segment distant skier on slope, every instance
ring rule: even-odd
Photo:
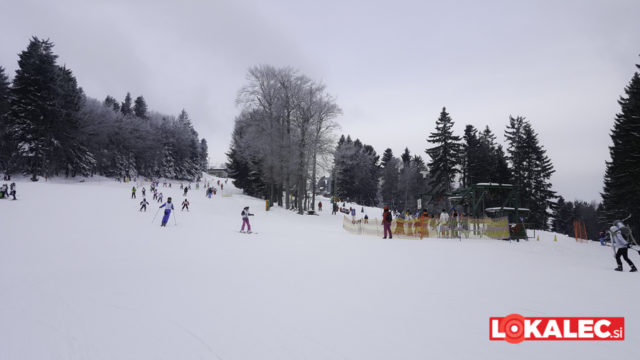
[[[447,227],[449,219],[449,216],[445,209],[442,209],[442,211],[439,218],[440,226],[440,236],[447,237],[448,235]]]
[[[163,196],[162,192],[160,192],[158,194],[158,198],[157,200],[160,204],[163,200]]]
[[[161,224],[161,227],[166,227],[166,223],[167,223],[171,214],[171,212],[174,208],[172,203],[171,201],[171,197],[167,197],[167,202],[161,205],[160,208],[165,208],[164,213]]]
[[[624,258],[631,268],[629,272],[636,272],[637,269],[633,263],[628,257],[628,250],[630,246],[629,242],[624,238],[622,234],[622,230],[625,229],[625,225],[621,222],[615,222],[613,226],[611,226],[610,231],[611,240],[612,246],[615,251],[615,256],[618,267],[614,270],[619,271],[623,271],[622,262],[620,258]]]
[[[140,202],[141,207],[140,207],[139,211],[143,211],[143,209],[145,213],[146,212],[147,206],[148,205],[150,204],[146,201],[146,198],[143,198],[143,201]]]
[[[181,211],[184,211],[186,207],[187,212],[188,210],[189,212],[189,201],[185,198],[183,202],[182,203],[182,207]]]
[[[187,197],[185,196],[187,196],[187,191],[188,193],[189,188],[185,186],[184,189],[183,196]]]
[[[146,191],[145,187],[142,187],[141,192],[142,190],[143,199],[146,195]]]
[[[249,216],[254,216],[254,214],[249,213],[249,208],[250,207],[246,206],[241,213],[242,218],[243,222],[242,224],[241,231],[239,232],[244,232],[245,224],[246,224],[248,229],[247,233],[251,233],[251,226],[249,220]]]
[[[136,188],[137,187],[133,186],[131,192],[132,190],[131,198],[134,199],[136,198]]]
[[[384,209],[382,216],[382,223],[384,230],[384,235],[383,239],[386,239],[388,233],[389,239],[392,239],[392,230],[391,232],[392,216],[391,211],[390,211],[388,206],[385,206]]]

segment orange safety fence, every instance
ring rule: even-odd
[[[452,219],[444,223],[440,222],[437,218],[423,217],[412,219],[406,219],[397,218],[392,221],[391,228],[394,237],[404,239],[445,238],[478,238],[487,237],[497,239],[509,239],[509,226],[507,217],[495,218],[470,218]],[[347,216],[343,216],[343,228],[350,233],[354,234],[376,236],[383,237],[384,229],[380,219],[375,218],[371,219],[358,219],[354,220]]]

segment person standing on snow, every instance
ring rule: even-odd
[[[146,195],[146,190],[144,186],[141,190],[142,191],[143,199]]]
[[[322,211],[322,203],[320,200],[318,203],[318,210],[321,211]]]
[[[186,207],[187,212],[188,210],[189,212],[189,203],[187,199],[185,198],[183,202],[182,203],[182,207],[181,211],[184,211]]]
[[[628,257],[628,249],[630,245],[624,238],[621,232],[622,229],[617,225],[613,225],[610,229],[612,247],[613,246],[616,250],[615,256],[618,267],[614,270],[619,271],[623,271],[622,262],[620,258],[624,258],[631,268],[629,272],[636,272],[637,269],[633,263]]]
[[[447,225],[448,227],[449,216],[445,209],[442,209],[442,211],[439,218],[440,226],[440,235],[445,237],[448,236]]]
[[[161,224],[161,227],[166,227],[166,223],[167,223],[170,216],[171,212],[174,208],[172,203],[171,201],[171,197],[167,197],[167,202],[161,205],[160,208],[165,208],[164,213]]]
[[[158,198],[157,200],[160,204],[163,200],[163,195],[161,191],[159,194],[158,192]]]
[[[140,207],[139,211],[143,211],[143,209],[146,213],[147,204],[148,206],[149,204],[146,200],[146,198],[143,198],[143,201],[140,202],[141,207]]]
[[[601,231],[599,234],[599,240],[601,244],[601,246],[606,246],[605,241],[606,235],[604,231]]]
[[[136,198],[136,189],[134,185],[132,188],[132,191],[131,198],[134,199]]]
[[[242,219],[243,220],[242,227],[240,232],[244,232],[245,224],[246,224],[248,229],[247,233],[251,233],[251,226],[249,222],[249,216],[254,216],[254,214],[249,213],[249,208],[250,207],[246,206],[241,213]]]
[[[385,206],[384,209],[382,216],[382,224],[384,228],[384,235],[383,239],[386,239],[388,233],[389,239],[392,239],[391,225],[392,223],[392,216],[391,211],[390,211],[388,206]]]

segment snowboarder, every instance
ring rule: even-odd
[[[622,229],[624,228],[624,224],[621,222],[616,223],[610,228],[610,232],[612,247],[616,250],[615,255],[616,260],[618,267],[614,270],[619,271],[623,271],[622,262],[620,258],[624,258],[631,268],[629,272],[636,272],[637,269],[633,263],[628,257],[628,250],[630,245],[625,239],[622,234]]]
[[[246,224],[248,229],[247,233],[251,233],[251,226],[249,220],[249,216],[254,216],[254,214],[249,213],[249,208],[250,207],[246,206],[241,213],[242,218],[243,222],[242,224],[241,231],[239,231],[244,233],[245,224]]]
[[[382,224],[384,228],[384,235],[383,239],[387,239],[387,232],[390,240],[392,238],[391,226],[392,222],[392,215],[390,211],[388,206],[385,206],[384,209],[382,216]]]
[[[160,208],[165,208],[164,213],[161,224],[161,227],[166,227],[166,223],[167,223],[170,216],[171,212],[174,208],[172,203],[171,202],[171,197],[167,197],[167,202],[161,205]]]
[[[136,189],[134,185],[132,188],[132,193],[131,198],[134,199],[136,198]]]
[[[139,211],[143,211],[143,209],[146,213],[147,205],[149,205],[149,204],[146,200],[146,198],[143,198],[143,201],[140,202],[141,207],[140,207]]]
[[[187,212],[188,210],[189,212],[189,203],[187,199],[185,198],[183,202],[182,203],[182,207],[181,211],[184,211],[186,207]]]

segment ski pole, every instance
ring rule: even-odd
[[[152,223],[154,222],[157,215],[160,209],[159,207],[154,215],[153,220],[152,218]]]
[[[177,226],[176,216],[175,211],[172,212],[174,212],[173,216],[174,220],[174,226]]]

